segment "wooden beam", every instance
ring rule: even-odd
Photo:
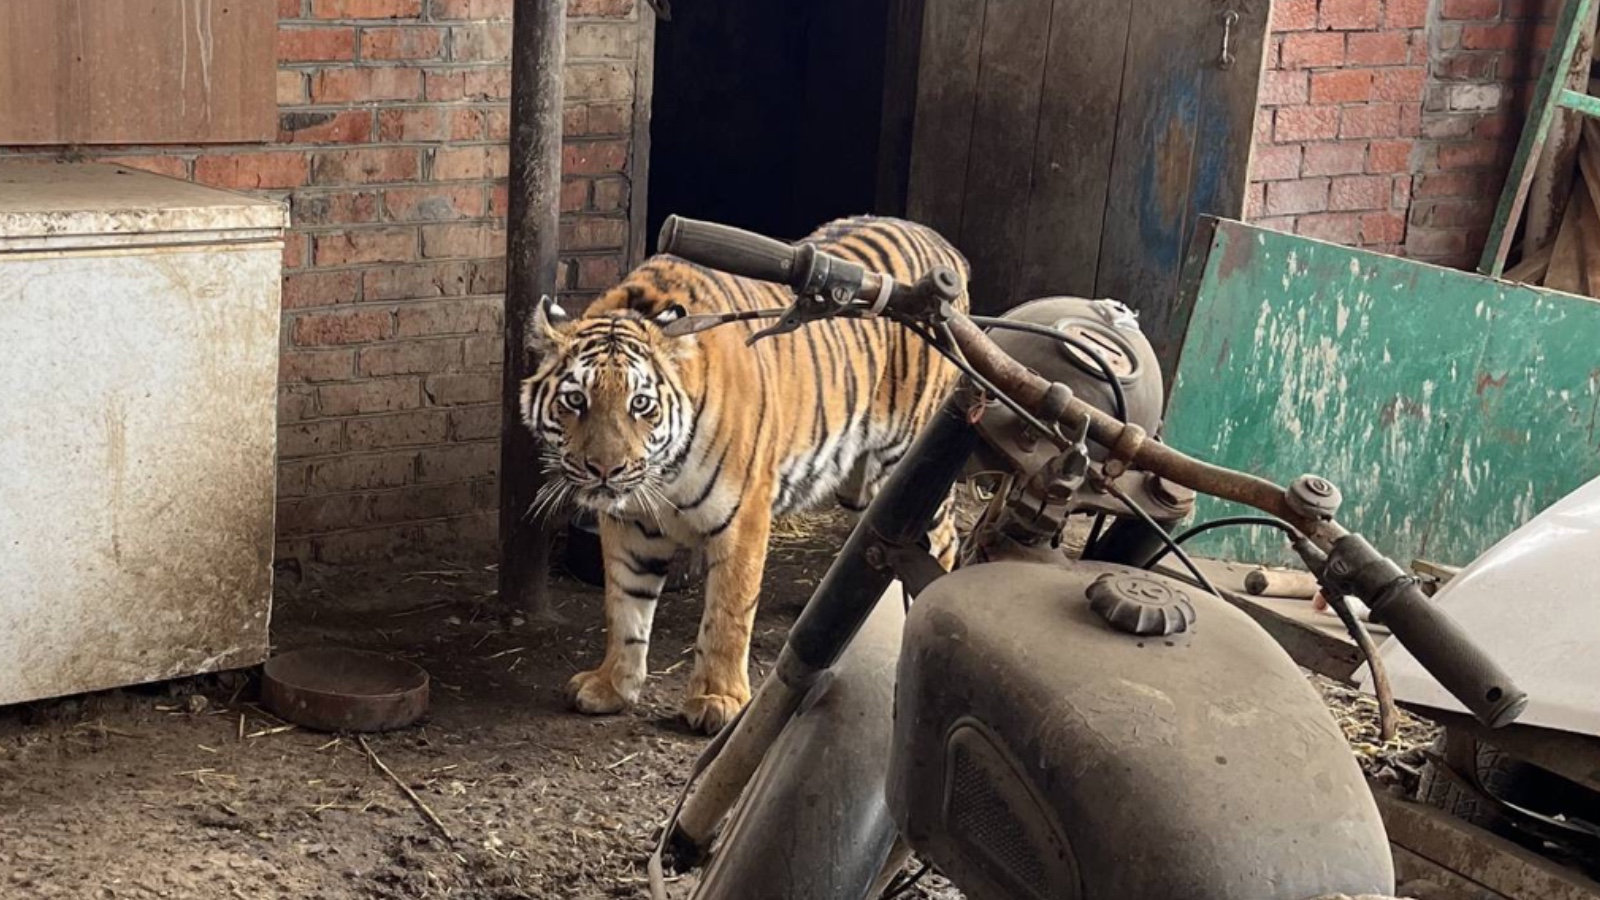
[[[500,470],[500,598],[525,609],[532,618],[550,619],[555,615],[548,590],[551,532],[526,516],[543,481],[542,469],[535,464],[534,438],[521,421],[520,384],[532,374],[534,362],[528,347],[526,328],[542,296],[556,294],[558,257],[566,0],[515,0],[513,19],[510,167],[507,228],[507,272]]]
[[[651,152],[650,132],[653,97],[655,41],[658,14],[650,4],[641,4],[639,11],[632,130],[629,171],[629,247],[626,265],[630,270],[640,264],[650,253],[654,236],[647,234],[648,220],[649,168]]]

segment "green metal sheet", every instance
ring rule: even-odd
[[[1284,481],[1306,472],[1327,476],[1345,492],[1341,520],[1391,555],[1462,565],[1567,492],[1600,473],[1600,302],[1220,220],[1209,220],[1198,236],[1184,281],[1193,310],[1169,404],[1165,440],[1188,453]],[[1200,545],[1201,552],[1237,559],[1289,562],[1280,538],[1269,532],[1232,531]],[[1238,509],[1205,498],[1196,513],[1200,522]]]

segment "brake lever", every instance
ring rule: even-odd
[[[838,318],[850,318],[857,311],[853,291],[836,290],[832,299],[819,294],[801,295],[795,304],[787,309],[777,323],[754,333],[746,341],[747,347],[760,340],[796,331],[803,326],[815,322]]]
[[[783,316],[789,311],[784,308],[772,308],[759,310],[712,314],[699,314],[682,317],[662,327],[662,332],[669,337],[679,337],[691,335],[734,322]]]

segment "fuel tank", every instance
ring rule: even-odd
[[[1341,732],[1301,670],[1251,619],[1219,599],[1175,580],[1115,564],[1001,561],[964,568],[936,581],[918,597],[907,620],[899,666],[888,792],[890,810],[908,843],[976,900],[1303,900],[1332,893],[1391,895],[1393,862],[1375,803]]]

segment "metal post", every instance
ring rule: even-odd
[[[561,165],[565,0],[516,0],[513,17],[509,197],[507,225],[507,267],[500,473],[500,549],[499,588],[502,601],[525,609],[531,617],[549,619],[555,615],[548,591],[551,536],[549,529],[526,516],[544,476],[535,462],[533,438],[521,421],[520,383],[532,373],[534,361],[528,352],[525,329],[541,296],[557,292],[559,203]]]

